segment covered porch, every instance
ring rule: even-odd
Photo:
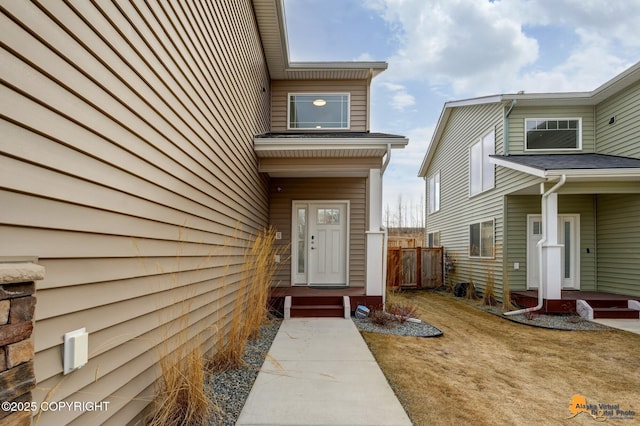
[[[270,182],[270,223],[277,230],[277,245],[285,249],[286,254],[273,282],[271,305],[275,311],[297,313],[301,316],[341,316],[340,312],[352,312],[360,303],[378,307],[383,304],[385,290],[386,234],[382,224],[382,186],[384,172],[391,158],[391,150],[404,148],[408,142],[405,137],[380,133],[315,131],[304,133],[270,133],[254,137],[254,146],[259,162],[259,171],[268,175]],[[287,298],[291,306],[285,307]]]
[[[492,156],[494,164],[539,178],[537,182],[511,192],[507,195],[505,204],[506,218],[505,247],[508,253],[504,263],[512,281],[512,299],[520,305],[529,308],[542,304],[541,310],[547,312],[581,312],[579,300],[588,301],[585,307],[591,314],[616,316],[631,315],[637,319],[639,306],[634,303],[640,295],[640,221],[637,216],[640,206],[640,159],[597,154],[545,154],[532,155]]]

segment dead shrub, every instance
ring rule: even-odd
[[[375,309],[370,311],[368,318],[374,324],[386,327],[389,327],[396,320],[393,316],[381,309]]]
[[[386,305],[386,312],[392,315],[401,323],[406,322],[408,318],[412,318],[416,316],[417,308],[414,304],[408,303],[388,302]]]

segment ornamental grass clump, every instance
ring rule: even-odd
[[[495,295],[495,291],[494,287],[495,285],[494,274],[493,269],[489,268],[486,272],[486,283],[483,295],[483,304],[489,306],[495,306],[497,303]]]
[[[231,320],[226,338],[219,338],[217,351],[210,363],[210,367],[216,371],[223,371],[236,368],[242,365],[242,357],[248,339],[258,337],[260,328],[268,319],[268,300],[272,281],[278,266],[275,256],[281,256],[285,249],[275,247],[275,231],[272,227],[260,232],[252,243],[245,251],[240,281],[236,292]]]
[[[153,426],[201,424],[219,409],[211,399],[205,389],[205,361],[198,338],[194,338],[190,344],[186,342],[162,358],[160,362],[161,372],[160,382],[155,401],[156,407],[154,416],[149,424]]]

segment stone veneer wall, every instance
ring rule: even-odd
[[[18,402],[23,403],[32,401],[31,391],[36,385],[34,369],[34,345],[32,336],[34,315],[36,302],[35,291],[35,281],[44,279],[44,268],[33,263],[21,262],[22,263],[0,263],[0,402]],[[4,405],[0,411],[0,424],[17,425],[31,425],[31,411],[10,411]],[[14,404],[14,408],[23,404]]]

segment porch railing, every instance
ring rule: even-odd
[[[387,259],[387,287],[398,288],[436,288],[443,285],[443,257],[444,249],[441,247],[431,247],[427,248],[421,247],[408,248],[394,247],[389,247]]]

